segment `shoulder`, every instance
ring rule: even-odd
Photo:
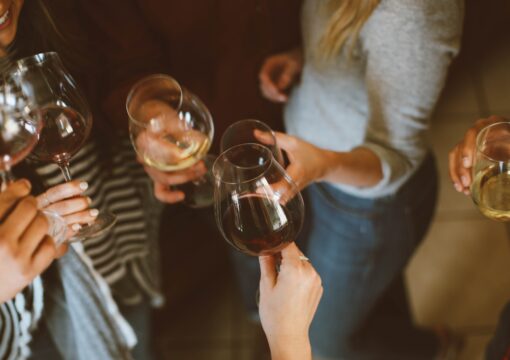
[[[363,29],[363,36],[367,42],[366,46],[388,46],[392,48],[421,46],[428,47],[438,45],[444,47],[455,53],[459,50],[464,12],[464,0],[382,0]]]
[[[439,31],[452,32],[460,32],[462,26],[464,11],[464,0],[382,0],[372,15],[370,22],[377,26],[382,26],[390,28],[407,24],[426,33]]]

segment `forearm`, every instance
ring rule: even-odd
[[[343,152],[325,151],[324,158],[323,172],[319,176],[318,180],[344,184],[360,187],[369,187],[374,186],[382,180],[383,176],[381,162],[379,158],[374,152],[367,148],[360,147],[354,149],[349,152]]]
[[[271,360],[311,360],[312,358],[311,348],[309,340],[307,336],[297,338],[284,338],[276,340],[269,340],[269,344],[271,352]]]

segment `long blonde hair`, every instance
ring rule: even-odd
[[[351,54],[362,27],[371,15],[374,10],[380,2],[380,0],[330,0],[323,10],[332,13],[328,24],[319,44],[318,53],[321,59],[330,58],[338,54],[344,46],[348,45],[347,54]]]

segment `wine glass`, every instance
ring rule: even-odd
[[[275,159],[268,148],[260,144],[248,143],[231,147],[221,154],[215,162],[213,168],[213,172],[215,179],[215,215],[217,224],[223,236],[233,247],[246,254],[255,256],[276,254],[296,238],[303,225],[304,211],[304,205],[302,197],[295,184],[282,167]]]
[[[31,112],[26,102],[20,94],[16,94],[6,83],[0,87],[0,162],[1,186],[0,191],[4,191],[13,178],[11,172],[12,167],[23,160],[35,146],[38,140],[40,131],[40,122],[34,119],[35,114]],[[67,227],[65,220],[54,211],[42,210],[49,222],[49,229],[48,234],[52,236],[57,245],[63,243],[66,237]]]
[[[490,125],[481,130],[476,139],[476,152],[473,169],[473,182],[471,186],[471,192],[473,201],[478,207],[482,214],[491,219],[502,221],[510,221],[510,122],[499,122]]]
[[[225,131],[222,136],[220,143],[221,152],[222,152],[236,145],[251,143],[257,143],[268,147],[279,164],[284,165],[283,155],[279,147],[278,147],[275,135],[272,129],[265,123],[259,120],[253,119],[244,119],[236,122],[230,125]],[[264,136],[264,142],[263,142],[260,135]]]
[[[88,137],[92,126],[92,116],[89,106],[74,80],[63,65],[57,53],[52,52],[38,54],[16,61],[6,76],[7,80],[19,88],[29,101],[29,107],[38,114],[41,120],[42,127],[38,142],[32,152],[31,157],[43,162],[52,162],[59,166],[66,181],[72,181],[69,165],[70,159],[83,145]],[[81,228],[70,241],[74,241],[101,235],[111,228],[116,223],[116,216],[106,211],[101,211],[93,222],[88,224],[83,224]]]
[[[129,118],[129,128],[132,143],[138,155],[146,165],[162,171],[176,171],[189,168],[199,161],[204,160],[206,167],[210,168],[212,164],[211,157],[206,156],[212,142],[214,131],[212,117],[207,108],[198,97],[187,90],[182,88],[176,80],[164,74],[156,74],[143,79],[134,85],[127,98],[126,107]],[[191,207],[198,208],[213,205],[213,179],[210,171],[200,179],[177,187],[185,193],[185,204]]]

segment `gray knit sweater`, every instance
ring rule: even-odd
[[[325,0],[304,0],[302,16],[303,42],[305,61],[301,82],[293,91],[285,112],[285,121],[287,132],[323,148],[336,151],[347,151],[360,146],[371,149],[381,160],[384,178],[374,187],[363,188],[336,183],[337,188],[356,196],[373,198],[393,194],[408,179],[421,163],[428,149],[426,137],[430,117],[445,81],[449,65],[459,49],[463,17],[463,0],[382,0],[362,29],[360,36],[350,60],[343,53],[327,62],[314,60],[317,46],[327,23],[329,14],[322,10]]]

